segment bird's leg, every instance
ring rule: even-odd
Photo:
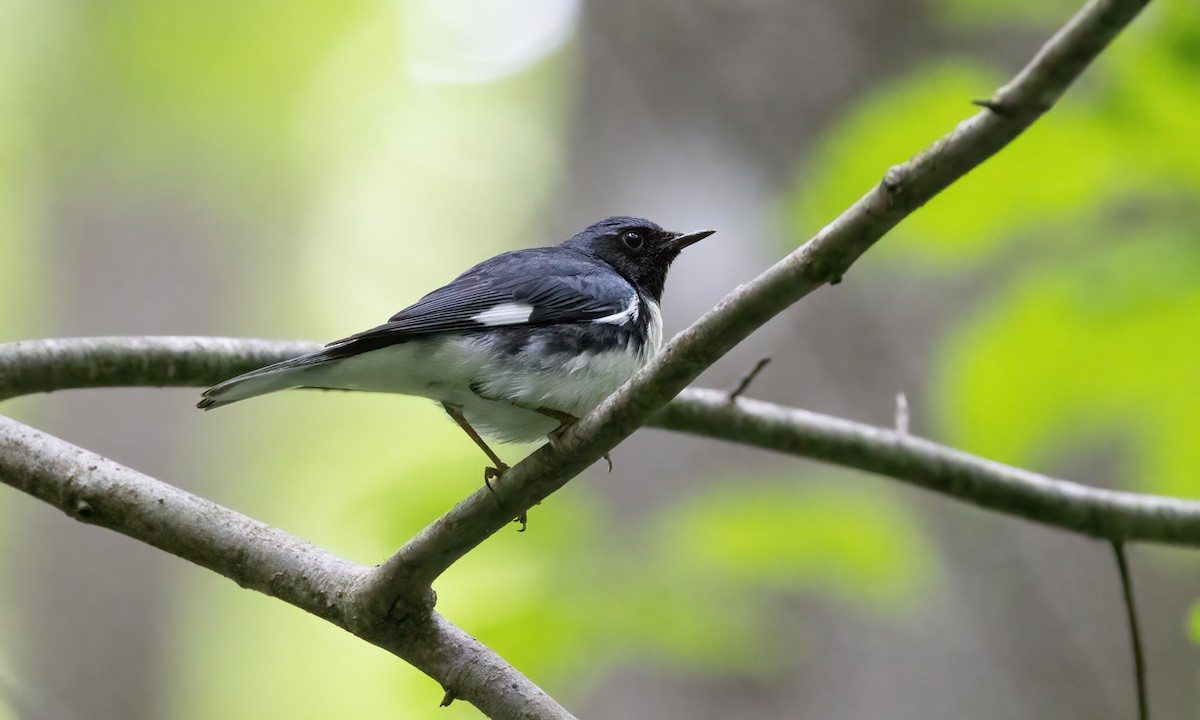
[[[558,449],[556,443],[566,429],[577,422],[580,418],[565,412],[542,406],[533,410],[559,422],[560,426],[547,435],[553,445]]]
[[[484,393],[479,383],[472,383],[471,388],[472,392],[482,399],[494,402],[501,402],[525,410],[538,413],[558,421],[561,425],[546,436],[549,444],[557,450],[561,450],[558,440],[568,427],[578,422],[579,418],[566,412],[543,406],[537,407],[532,407],[510,400],[500,400],[490,397]],[[608,472],[612,471],[613,466],[609,454],[605,453],[602,457],[606,460],[608,467]]]
[[[488,446],[456,407],[442,402],[442,407],[447,413],[485,453],[496,466],[484,468],[484,482],[499,507],[499,501],[495,496],[495,491],[490,482],[491,478],[500,478],[509,468]],[[527,527],[527,514],[523,512],[513,521],[521,523],[521,527],[517,532],[524,532]]]
[[[557,450],[561,450],[558,442],[565,431],[572,425],[579,421],[579,418],[568,413],[545,407],[539,407],[535,411],[560,422],[560,426],[547,435],[548,442]],[[608,472],[611,472],[613,467],[612,461],[608,453],[602,455],[608,466]]]
[[[447,403],[442,403],[443,409],[482,450],[495,465],[484,469],[484,483],[494,495],[494,489],[490,482],[491,478],[500,478],[509,468],[490,448],[478,433],[466,420],[458,408]]]

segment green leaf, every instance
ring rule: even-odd
[[[838,120],[836,126],[819,141],[793,193],[791,220],[798,236],[807,238],[879,182],[889,165],[905,160],[926,147],[972,111],[971,99],[987,96],[999,79],[998,75],[967,63],[945,63],[934,66],[874,94],[846,116]],[[908,237],[927,235],[916,224],[944,226],[944,222],[921,211],[905,224]],[[950,251],[969,252],[971,247],[943,233],[928,239]]]
[[[1061,230],[1082,221],[1103,219],[1125,206],[1147,201],[1193,202],[1200,193],[1200,128],[1194,120],[1200,113],[1200,94],[1193,92],[1197,67],[1179,47],[1193,47],[1190,40],[1172,44],[1153,38],[1114,47],[1117,57],[1091,71],[1065,99],[1010,145],[906,219],[871,256],[870,261],[921,263],[926,270],[953,270],[980,265],[1012,241],[1036,242],[1041,246],[1060,247],[1071,237]],[[941,60],[870,96],[822,139],[792,196],[789,212],[797,237],[808,237],[877,183],[889,166],[908,159],[976,111],[968,101],[989,96],[1002,81],[998,74],[967,64]]]
[[[1163,227],[1144,228],[1088,258],[1067,257],[1021,276],[965,322],[948,340],[942,375],[941,408],[951,443],[998,460],[1024,466],[1041,467],[1077,445],[1120,442],[1130,449],[1130,463],[1116,473],[1123,482],[1144,490],[1180,496],[1200,496],[1200,486],[1194,478],[1200,452],[1188,429],[1200,427],[1200,376],[1195,369],[1200,346],[1200,255],[1189,233]]]
[[[849,600],[886,606],[915,596],[931,574],[923,533],[902,506],[872,487],[872,492],[806,486],[791,478],[781,484],[740,488],[741,481],[733,481],[693,498],[671,514],[663,527],[665,552],[690,572],[715,579],[716,584],[727,583],[780,590],[819,589]]]

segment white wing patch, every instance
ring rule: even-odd
[[[528,304],[511,302],[500,304],[474,315],[470,319],[480,324],[488,326],[515,325],[527,323],[534,310],[534,306]]]
[[[607,316],[593,320],[592,322],[596,323],[620,325],[636,321],[639,316],[639,310],[640,300],[639,295],[635,292],[632,296],[626,308],[620,312]]]

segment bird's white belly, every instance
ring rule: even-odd
[[[486,337],[466,335],[418,340],[390,346],[305,370],[305,386],[418,395],[458,406],[471,426],[485,436],[507,442],[530,442],[544,437],[560,425],[560,421],[535,411],[540,407],[581,417],[593,409],[646,363],[657,347],[649,344],[643,352],[621,349],[599,353],[544,353],[535,345],[512,354],[498,354],[488,348]]]
[[[543,437],[558,427],[560,422],[541,413],[529,411],[542,408],[581,417],[591,411],[646,363],[649,354],[628,351],[624,348],[608,352],[560,353],[544,353],[535,343],[519,353],[488,363],[477,376],[474,396],[462,402],[464,415],[473,426],[490,436],[513,442],[527,442]]]

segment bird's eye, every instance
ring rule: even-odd
[[[632,250],[638,250],[644,245],[644,239],[641,233],[637,231],[627,231],[622,236],[622,241],[626,247]]]

